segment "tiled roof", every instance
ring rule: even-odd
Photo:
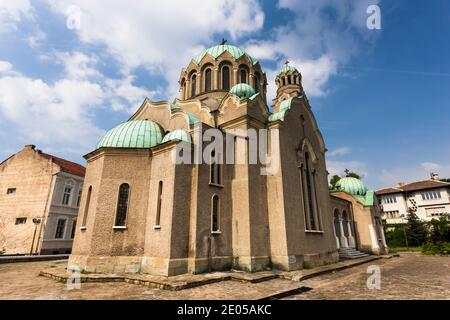
[[[85,171],[86,171],[85,167],[79,164],[51,155],[43,153],[40,153],[40,155],[48,159],[51,159],[53,163],[54,163],[60,167],[62,171],[78,176],[83,177],[85,176]]]
[[[438,180],[422,180],[424,181],[419,181],[407,184],[394,188],[388,188],[379,190],[375,193],[378,195],[397,193],[407,192],[414,191],[439,188],[446,187],[450,188],[450,183],[443,182]]]

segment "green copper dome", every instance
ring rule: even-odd
[[[226,51],[232,55],[236,60],[245,55],[252,63],[252,64],[256,64],[257,61],[255,60],[249,55],[239,48],[235,46],[231,45],[218,45],[207,49],[199,54],[195,57],[193,59],[196,64],[199,64],[203,58],[206,54],[210,54],[214,59],[218,58],[220,55]]]
[[[279,70],[278,75],[283,74],[281,73],[297,72],[299,71],[295,68],[296,67],[290,66],[287,65],[280,69],[280,72]]]
[[[364,184],[361,180],[353,177],[344,177],[339,180],[336,184],[336,189],[339,191],[343,191],[355,196],[365,196],[368,190]]]
[[[159,125],[155,122],[148,120],[131,120],[123,123],[108,131],[100,141],[97,146],[97,149],[102,147],[121,148],[150,148],[162,143],[163,134]]]
[[[230,93],[235,95],[239,97],[241,99],[250,98],[254,96],[255,95],[255,91],[254,90],[250,85],[243,83],[235,85],[231,88]]]
[[[180,140],[185,141],[189,143],[192,143],[191,135],[184,130],[182,129],[175,129],[174,131],[170,132],[163,137],[162,143],[164,143],[173,140]]]

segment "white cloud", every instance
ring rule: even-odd
[[[12,65],[10,62],[6,61],[4,61],[0,60],[0,74],[3,73],[7,73],[11,71],[13,66]]]
[[[416,181],[429,179],[431,172],[438,174],[442,178],[450,178],[450,164],[441,164],[430,162],[424,162],[424,163],[408,165],[386,169],[382,170],[379,179],[383,187],[391,187],[396,185],[400,182],[407,183]]]
[[[262,28],[264,19],[264,15],[257,0],[219,0],[215,1],[193,0],[189,1],[167,0],[151,6],[148,1],[142,0],[133,1],[132,5],[125,1],[57,0],[48,0],[53,10],[62,15],[66,15],[68,7],[72,5],[78,6],[81,11],[80,29],[76,30],[82,42],[92,44],[104,44],[109,52],[123,64],[124,74],[128,74],[130,69],[139,66],[144,66],[153,72],[164,73],[170,85],[167,99],[172,99],[178,92],[177,82],[181,68],[187,66],[191,58],[197,54],[205,43],[210,43],[214,35],[218,33],[228,32],[233,40]]]
[[[327,155],[332,157],[337,156],[345,155],[349,153],[351,149],[348,147],[341,147],[337,148],[328,152]]]
[[[64,77],[51,84],[41,79],[34,79],[23,75],[15,71],[10,63],[5,61],[0,61],[0,119],[9,121],[17,130],[16,137],[29,143],[51,145],[52,149],[81,154],[91,151],[104,131],[94,124],[96,110],[106,107],[108,111],[112,105],[113,111],[122,110],[129,113],[137,108],[146,96],[155,93],[134,85],[132,76],[127,76],[117,79],[109,79],[95,69],[97,59],[80,52],[58,52],[47,57],[53,57],[64,66]]]
[[[17,24],[24,18],[32,18],[33,12],[32,7],[29,0],[0,0],[0,33],[9,31],[16,28]]]
[[[322,96],[327,94],[326,86],[330,77],[336,73],[339,65],[348,61],[360,48],[361,43],[371,39],[375,33],[364,26],[368,16],[366,12],[368,4],[377,4],[381,0],[362,0],[358,1],[346,0],[335,1],[331,0],[279,0],[279,7],[290,10],[295,16],[292,22],[287,21],[286,25],[273,30],[271,39],[250,42],[246,49],[257,58],[278,61],[278,68],[285,58],[291,61],[291,65],[298,67],[303,76],[305,92],[310,96]],[[276,90],[270,87],[268,95],[272,98]],[[276,70],[270,70],[267,74],[275,74]]]

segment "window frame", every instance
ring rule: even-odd
[[[127,229],[128,216],[130,203],[131,185],[127,182],[123,182],[125,183],[120,184],[118,191],[117,197],[116,208],[115,218],[114,222],[113,229]],[[118,225],[117,222],[119,221],[117,221],[119,210],[120,193],[122,186],[126,186],[125,185],[128,187],[127,194],[126,206],[125,217],[123,225]]]
[[[221,227],[220,220],[220,198],[217,194],[213,194],[213,195],[211,198],[211,234],[220,234],[222,233],[220,227]],[[214,215],[214,201],[216,199],[217,199],[216,214]],[[214,229],[214,216],[217,216],[216,217],[216,219],[217,229]]]
[[[57,220],[55,232],[54,237],[55,240],[64,240],[66,235],[67,222],[67,218],[58,218]],[[58,236],[58,232],[59,222],[61,221],[65,222],[64,223],[62,230],[62,234],[61,237],[56,237]]]

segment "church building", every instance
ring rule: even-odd
[[[253,272],[272,269],[285,270],[300,270],[306,263],[315,265],[336,261],[339,257],[325,161],[325,144],[302,85],[302,76],[298,69],[287,64],[280,70],[275,79],[277,90],[271,110],[266,102],[267,84],[266,75],[259,62],[238,47],[222,44],[208,49],[195,56],[181,72],[179,79],[180,96],[172,102],[154,102],[146,99],[133,116],[106,133],[94,150],[85,156],[87,166],[74,244],[69,263],[89,272],[144,273],[169,276],[186,273],[199,273],[233,269]],[[172,156],[180,144],[188,145],[193,154],[196,147],[203,151],[209,145],[204,141],[199,144],[195,137],[212,128],[219,130],[224,136],[229,131],[267,130],[269,150],[275,148],[280,152],[271,155],[272,161],[279,161],[279,169],[267,174],[261,174],[264,164],[249,162],[250,140],[245,134],[230,141],[224,138],[226,147],[239,141],[246,146],[239,155],[246,160],[239,164],[216,161],[209,163],[175,163]]]

